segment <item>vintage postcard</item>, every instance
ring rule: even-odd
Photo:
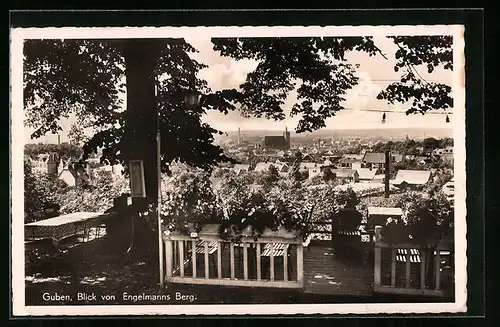
[[[440,313],[465,312],[467,308],[464,27],[456,25],[410,26],[78,28],[15,28],[11,30],[12,206],[12,303],[14,316],[177,315]]]

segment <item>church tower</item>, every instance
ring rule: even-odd
[[[284,136],[288,149],[292,148],[291,147],[291,144],[290,133],[287,128],[286,126],[285,129]]]

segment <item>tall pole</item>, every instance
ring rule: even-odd
[[[389,198],[390,192],[389,184],[390,172],[390,150],[388,149],[386,149],[385,154],[385,167],[384,171],[385,175],[384,180],[385,192],[385,198]]]
[[[159,266],[159,279],[160,287],[163,288],[164,287],[164,283],[163,258],[164,260],[163,251],[162,224],[161,223],[161,179],[161,143],[160,120],[160,114],[159,109],[157,104],[157,133],[156,137],[157,149],[157,185],[158,189],[157,202],[157,207],[156,205],[157,213],[158,244]],[[157,98],[157,84],[155,79],[155,95]]]

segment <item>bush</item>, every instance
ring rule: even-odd
[[[66,186],[55,180],[50,178],[44,174],[32,174],[30,162],[26,161],[24,163],[24,217],[25,223],[27,223],[47,218],[44,211],[49,208],[57,208],[58,204],[56,197],[57,189]]]
[[[67,187],[57,192],[55,197],[60,206],[60,211],[65,214],[79,211],[98,212],[103,212],[112,207],[113,207],[113,200],[117,198],[127,191],[129,187],[127,179],[121,178],[113,178],[109,172],[102,171],[98,171],[91,185],[87,186],[83,186]]]
[[[385,226],[382,228],[381,235],[384,242],[395,244],[400,243],[409,243],[411,239],[410,238],[409,230],[403,221],[396,219],[389,218],[386,222]]]
[[[336,214],[335,219],[335,225],[338,229],[345,230],[353,230],[359,227],[361,223],[363,217],[361,213],[355,209],[350,208],[348,209],[340,209],[338,213]]]

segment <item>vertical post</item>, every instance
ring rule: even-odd
[[[222,267],[221,252],[222,248],[221,246],[221,242],[219,241],[218,240],[217,258],[217,269],[218,279],[222,279]]]
[[[274,243],[272,242],[268,244],[270,244],[270,281],[274,281],[275,278],[274,273]]]
[[[206,241],[204,241],[204,255],[205,273],[205,278],[208,279],[209,277],[209,259],[208,246],[208,242]]]
[[[284,245],[285,245],[284,249],[283,258],[283,263],[284,281],[288,281],[288,260],[287,262],[288,256],[287,258],[288,252],[288,248],[285,243]]]
[[[156,205],[157,213],[156,211],[157,218],[158,240],[159,262],[159,270],[160,276],[163,276],[163,262],[162,235],[161,212],[161,138],[159,124],[159,115],[157,114],[158,119],[157,124],[157,171],[157,177],[158,197]],[[163,288],[163,277],[160,277],[160,287]],[[155,96],[156,94],[156,82],[155,84]]]
[[[234,253],[234,245],[231,241],[230,246],[230,277],[231,279],[235,279],[235,270]]]
[[[406,248],[406,268],[405,283],[405,287],[408,288],[410,287],[411,267],[411,263],[410,258],[411,260],[410,251],[411,250],[410,248]]]
[[[390,174],[390,152],[391,151],[387,150],[385,152],[385,158],[384,177],[384,187],[385,191],[384,193],[386,198],[389,198],[390,194],[389,182]]]
[[[303,247],[302,243],[298,243],[300,244],[297,244],[297,282],[303,284]]]
[[[258,243],[256,245],[256,258],[257,276],[257,281],[260,281],[261,279],[261,245],[262,244]]]
[[[178,241],[173,241],[172,244],[173,258],[172,263],[173,267],[176,267],[177,265],[177,261],[178,259],[177,254],[178,252],[177,247]]]
[[[184,277],[184,241],[180,240],[179,242],[178,240],[179,247],[178,245],[179,251],[179,256],[180,264],[179,262],[180,272],[180,277]]]
[[[166,274],[167,278],[172,277],[173,265],[172,258],[173,260],[172,246],[172,242],[174,241],[169,240],[165,240],[164,243],[165,247],[166,265]],[[163,277],[161,276],[160,284],[163,285]]]
[[[396,283],[396,250],[395,248],[391,248],[391,286],[394,287],[395,287]]]
[[[420,251],[421,258],[420,269],[420,285],[421,289],[424,289],[425,288],[426,272],[426,255],[425,248],[421,248]]]
[[[197,265],[196,258],[197,260],[196,247],[196,240],[193,239],[192,242],[192,250],[191,248],[192,256],[192,278],[196,278],[197,276]]]
[[[440,263],[441,265],[440,252],[439,247],[436,247],[435,264],[435,289],[438,291],[440,288]]]
[[[244,280],[248,280],[248,256],[247,243],[243,243],[243,255],[244,263],[243,261],[244,276]]]
[[[381,248],[379,244],[380,240],[380,235],[382,227],[380,226],[375,226],[375,238],[374,259],[374,286],[378,287],[379,286],[381,285]]]

